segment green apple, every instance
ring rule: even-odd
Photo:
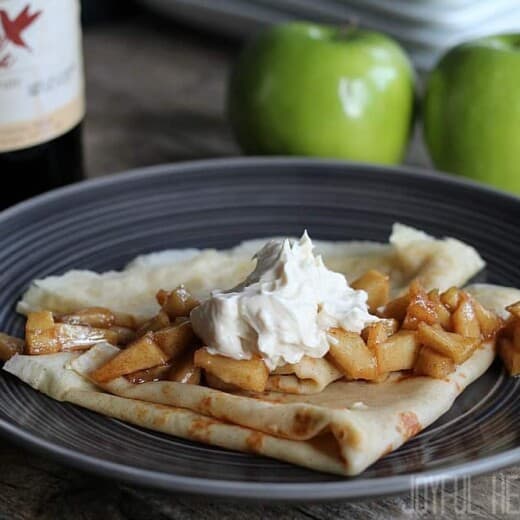
[[[397,43],[382,34],[354,28],[345,28],[298,22],[273,27],[263,32],[244,49],[232,73],[228,93],[228,115],[237,140],[245,152],[251,154],[282,154],[332,157],[371,162],[391,164],[400,162],[405,152],[413,120],[414,92],[414,73],[406,55]]]
[[[440,61],[431,74],[427,83],[424,106],[424,134],[433,161],[439,169],[463,175],[520,194],[520,34],[484,38],[463,44],[449,51]]]

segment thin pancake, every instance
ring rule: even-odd
[[[397,382],[372,385],[368,400],[367,384],[358,382],[334,383],[323,392],[312,396],[298,396],[302,401],[288,400],[288,395],[277,393],[268,393],[259,398],[234,395],[194,385],[168,382],[146,383],[134,386],[122,379],[111,382],[108,386],[117,396],[63,382],[70,369],[65,368],[76,354],[61,354],[46,356],[15,356],[4,368],[51,397],[76,404],[97,412],[149,429],[234,450],[258,453],[318,470],[347,475],[358,474],[377,459],[396,448],[435,420],[447,410],[466,385],[482,374],[493,359],[493,349],[489,347],[480,350],[447,381],[416,377]],[[53,359],[52,367],[47,365],[50,356],[59,356],[63,364],[59,368]],[[371,403],[364,406],[360,407],[360,398]],[[37,377],[43,369],[46,374],[45,378]],[[29,379],[29,373],[37,375]]]
[[[80,377],[68,377],[72,367],[81,374],[87,374],[115,352],[115,348],[105,343],[80,356],[73,354],[60,354],[48,356],[15,356],[3,367],[35,388],[57,399],[69,401],[101,413],[150,429],[231,449],[262,454],[318,470],[347,475],[355,475],[429,425],[449,409],[457,396],[489,367],[494,358],[494,346],[488,343],[477,349],[474,355],[444,380],[421,377],[395,378],[385,383],[373,384],[358,381],[333,383],[320,393],[309,395],[295,395],[270,392],[256,395],[240,393],[235,394],[198,386],[171,382],[158,382],[133,385],[121,377],[104,385],[105,393],[95,390]],[[493,310],[497,311],[520,298],[520,291],[487,286],[480,294],[496,305]]]
[[[102,343],[84,354],[59,354],[47,356],[15,356],[3,367],[35,388],[58,400],[64,400],[151,429],[231,449],[259,453],[316,469],[347,475],[356,474],[430,424],[446,411],[464,388],[483,373],[494,359],[493,345],[483,347],[444,381],[425,377],[393,378],[384,383],[374,384],[357,381],[335,381],[341,374],[325,360],[305,360],[292,368],[293,372],[270,376],[269,391],[258,395],[228,391],[172,382],[158,382],[133,385],[123,378],[111,381],[101,389],[88,383],[88,373],[117,351],[116,347]],[[259,244],[251,241],[229,251],[197,250],[165,252],[138,258],[123,271],[101,274],[79,271],[35,281],[17,308],[22,312],[43,308],[61,312],[97,305],[143,317],[156,313],[155,291],[160,288],[170,289],[183,282],[200,298],[212,289],[232,287],[252,269],[251,255]],[[399,292],[413,277],[419,277],[427,288],[462,285],[483,266],[483,261],[473,248],[453,239],[436,240],[412,228],[396,224],[388,245],[353,242],[318,244],[329,267],[345,274],[351,280],[373,267],[390,274],[394,293]],[[495,306],[502,307],[520,297],[520,292],[506,292],[490,287],[488,296]]]

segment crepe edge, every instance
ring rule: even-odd
[[[312,440],[305,442],[277,437],[238,425],[232,424],[183,408],[142,401],[137,399],[130,399],[102,392],[66,366],[77,356],[66,354],[31,356],[16,355],[4,365],[3,369],[20,379],[33,388],[56,400],[68,402],[101,414],[148,429],[223,448],[266,456],[315,470],[344,475],[344,471],[332,444],[327,446]]]

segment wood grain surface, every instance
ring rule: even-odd
[[[131,168],[159,163],[209,157],[236,155],[238,152],[224,118],[224,99],[226,75],[240,44],[210,35],[203,35],[166,23],[151,15],[144,14],[122,22],[90,28],[85,35],[88,105],[85,133],[86,164],[89,176],[99,176]],[[333,519],[494,518],[520,518],[520,467],[422,490],[413,490],[401,496],[346,503],[290,505],[239,503],[149,491],[100,479],[63,466],[4,441],[0,446],[0,519],[102,519],[106,520],[141,519],[161,520],[172,519]],[[424,151],[416,139],[407,161],[422,164],[426,161]]]

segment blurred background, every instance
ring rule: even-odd
[[[443,53],[457,43],[485,35],[518,30],[520,26],[520,1],[516,0],[156,0],[145,0],[120,2],[115,0],[82,0],[88,108],[85,126],[85,154],[87,175],[94,176],[145,165],[198,158],[235,155],[240,153],[225,117],[225,93],[228,74],[244,41],[266,26],[293,19],[313,20],[338,24],[350,22],[385,33],[400,42],[412,60],[421,86],[422,80]],[[420,135],[416,128],[405,163],[426,166],[431,165]]]
[[[136,11],[141,7],[156,13],[164,19],[192,28],[219,34],[229,38],[244,39],[266,26],[296,19],[312,20],[325,23],[343,23],[349,20],[357,20],[360,26],[383,32],[397,39],[408,52],[419,71],[427,71],[442,53],[456,44],[489,34],[517,31],[520,23],[520,2],[516,0],[145,0],[125,2],[124,8],[116,0],[83,0],[85,22],[90,23]]]
[[[239,153],[225,121],[224,110],[225,85],[229,68],[240,48],[240,42],[232,37],[207,31],[175,18],[142,2],[107,0],[82,0],[82,14],[87,102],[87,113],[84,125],[84,150],[86,175],[90,177],[116,172],[130,168],[165,162],[232,155]],[[169,7],[176,2],[164,2]]]

